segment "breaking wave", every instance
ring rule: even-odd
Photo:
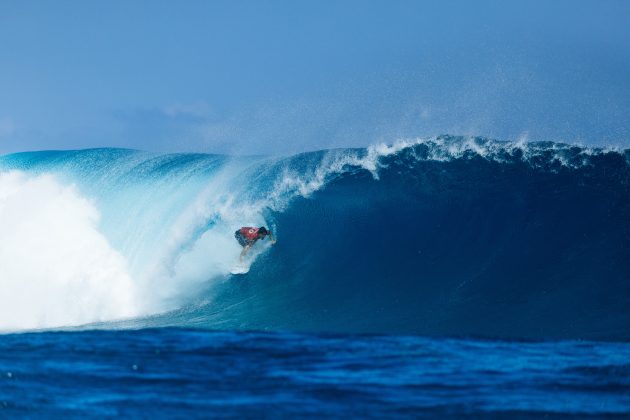
[[[630,152],[553,143],[499,142],[486,139],[442,136],[358,149],[335,149],[282,157],[238,157],[198,154],[157,154],[121,149],[21,153],[0,157],[0,310],[0,329],[8,330],[89,325],[113,328],[173,325],[211,328],[475,335],[500,337],[629,339],[630,327]],[[241,225],[269,225],[278,238],[278,244],[258,243],[248,275],[231,276],[240,249],[232,234]]]

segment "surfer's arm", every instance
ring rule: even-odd
[[[269,232],[269,237],[272,244],[275,244],[276,242],[276,240],[271,232]]]

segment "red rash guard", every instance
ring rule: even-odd
[[[249,227],[242,227],[240,230],[241,235],[242,235],[250,242],[255,240],[258,239],[258,234],[259,228]]]

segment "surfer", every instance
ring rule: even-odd
[[[243,227],[235,232],[235,237],[241,246],[243,246],[243,249],[240,255],[240,259],[242,262],[243,258],[255,243],[258,239],[263,239],[269,235],[270,240],[273,245],[276,241],[273,236],[271,232],[264,227],[257,228],[251,227]]]

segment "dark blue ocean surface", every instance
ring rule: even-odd
[[[579,341],[519,342],[403,336],[371,336],[244,332],[219,332],[179,329],[146,329],[140,330],[57,332],[15,334],[0,336],[0,417],[80,417],[84,416],[199,417],[387,416],[396,417],[477,415],[481,417],[510,416],[630,416],[630,344]]]

